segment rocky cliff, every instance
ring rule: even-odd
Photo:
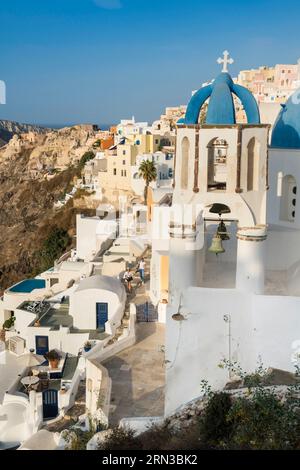
[[[28,154],[28,160],[27,165],[32,177],[36,173],[37,177],[48,171],[67,169],[71,165],[75,165],[80,159],[83,153],[91,149],[96,137],[96,132],[91,125],[78,125],[70,128],[65,128],[58,130],[51,130],[44,133],[31,131],[24,134],[15,134],[7,144],[0,149],[0,162],[12,159],[26,151]]]
[[[94,133],[90,126],[78,126],[57,131],[50,131],[44,134],[32,132],[20,135],[15,135],[0,151],[0,292],[13,283],[25,277],[37,273],[39,268],[37,255],[44,241],[55,226],[68,231],[71,239],[75,232],[75,218],[76,210],[71,199],[65,206],[58,210],[54,208],[54,203],[60,199],[66,192],[70,191],[80,173],[79,163],[82,156],[94,141]]]
[[[4,120],[0,120],[0,147],[4,145],[15,135],[19,135],[25,133],[31,132],[40,133],[45,133],[50,130],[39,126],[37,126],[28,124],[24,124],[13,121]]]

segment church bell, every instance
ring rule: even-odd
[[[217,255],[220,253],[224,253],[225,251],[225,250],[222,244],[222,240],[221,236],[217,233],[216,233],[212,240],[212,243],[208,251],[216,254]]]
[[[230,236],[228,234],[225,223],[221,220],[217,230],[217,234],[220,236],[222,241],[229,240],[230,238]]]

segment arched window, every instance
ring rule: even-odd
[[[296,213],[297,184],[295,178],[291,175],[287,175],[282,178],[282,189],[280,205],[280,219],[283,221],[294,222]]]
[[[247,156],[247,191],[252,191],[258,189],[259,177],[259,153],[260,145],[258,141],[253,137],[249,142],[247,148],[248,149]]]
[[[227,180],[227,161],[228,143],[223,139],[216,138],[211,141],[207,146],[208,150],[208,191],[219,190],[226,190]]]
[[[184,137],[181,145],[182,149],[181,172],[181,189],[188,189],[188,173],[189,155],[190,145],[188,137]]]

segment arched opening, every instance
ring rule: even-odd
[[[297,185],[295,178],[291,175],[285,175],[282,179],[282,186],[280,206],[280,220],[284,221],[293,222],[295,221],[296,209]]]
[[[181,171],[181,189],[187,189],[188,187],[188,173],[189,155],[190,145],[188,137],[184,137],[181,144],[182,150]]]
[[[218,138],[211,140],[207,147],[208,149],[208,191],[221,190],[226,190],[227,180],[227,163],[228,143],[223,139]]]
[[[248,152],[247,153],[247,191],[257,190],[258,188],[259,170],[258,172],[259,164],[259,151],[260,145],[254,136],[249,142],[247,148]]]

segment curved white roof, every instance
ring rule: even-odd
[[[87,290],[93,289],[106,290],[110,291],[114,293],[121,299],[123,295],[124,288],[121,282],[117,279],[109,276],[96,275],[81,280],[79,285],[75,291],[75,293],[82,291]]]

